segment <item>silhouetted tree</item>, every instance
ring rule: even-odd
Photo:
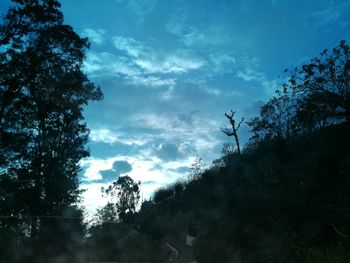
[[[97,210],[97,224],[110,223],[114,223],[118,222],[118,212],[115,204],[110,202],[109,201],[106,205],[101,208]]]
[[[254,118],[246,123],[253,129],[251,130],[254,134],[254,139],[275,138],[287,138],[296,133],[296,101],[292,95],[285,90],[282,92],[277,91],[277,95],[269,100],[266,104],[261,107],[260,112],[260,116]]]
[[[50,235],[61,236],[68,232],[59,219],[50,221],[49,216],[63,216],[79,198],[78,179],[79,161],[88,154],[84,147],[88,137],[88,129],[83,122],[82,107],[90,101],[102,99],[101,90],[90,82],[81,69],[86,50],[89,46],[88,40],[79,37],[69,25],[64,25],[59,2],[55,0],[13,0],[13,5],[8,11],[0,27],[0,173],[0,211],[2,215],[11,214],[18,219],[16,229],[21,228],[22,235],[35,239],[46,235],[42,231],[50,230]],[[0,229],[6,229],[10,220],[1,220]],[[82,220],[82,215],[75,217]]]
[[[348,44],[341,40],[340,44],[331,51],[325,50],[317,58],[313,58],[310,62],[294,69],[287,83],[283,85],[283,91],[276,91],[277,95],[268,101],[260,110],[260,116],[253,119],[248,123],[255,135],[255,139],[274,138],[287,138],[293,135],[311,132],[317,129],[333,124],[350,121],[350,85],[350,52]]]
[[[102,192],[111,197],[115,198],[115,203],[114,203],[119,220],[127,223],[131,223],[131,219],[136,210],[139,203],[140,197],[140,187],[139,189],[140,182],[136,182],[130,177],[126,175],[120,177],[114,182],[106,188],[102,188]]]
[[[199,179],[202,174],[206,169],[206,165],[203,162],[201,158],[196,158],[189,168],[188,171],[188,177],[189,181],[191,181]]]
[[[350,50],[346,41],[342,40],[338,46],[329,51],[327,49],[322,52],[319,57],[314,58],[309,62],[295,69],[292,73],[288,86],[299,98],[298,113],[299,120],[309,126],[322,127],[334,123],[345,121],[350,122]]]

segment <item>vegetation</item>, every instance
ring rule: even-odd
[[[240,148],[237,132],[244,119],[236,123],[233,112],[225,115],[233,128],[222,130],[226,135],[234,137],[236,149],[226,145],[222,157],[209,168],[204,168],[199,158],[190,170],[190,180],[176,182],[155,192],[153,198],[140,204],[139,184],[127,176],[120,177],[102,192],[113,199],[98,212],[98,222],[88,229],[83,220],[84,213],[78,206],[81,193],[77,176],[80,159],[89,155],[84,147],[89,132],[83,121],[83,104],[103,98],[100,89],[90,82],[81,69],[85,52],[89,45],[87,39],[80,38],[69,25],[64,25],[59,3],[55,0],[13,0],[13,5],[4,18],[0,31],[0,262],[75,262],[98,261],[153,261],[166,262],[170,257],[167,241],[181,238],[180,232],[194,238],[193,255],[199,263],[224,262],[350,262],[350,81],[350,52],[348,44],[343,41],[331,51],[325,50],[320,56],[293,70],[287,83],[261,108],[260,115],[248,122],[254,135],[244,148]]]
[[[87,39],[80,38],[70,26],[63,24],[63,15],[59,10],[60,4],[55,0],[14,0],[12,6],[8,11],[0,28],[0,165],[1,180],[0,185],[0,248],[0,261],[5,262],[24,261],[47,262],[47,258],[60,257],[63,252],[73,260],[85,234],[86,227],[83,221],[83,212],[76,206],[80,194],[78,178],[79,161],[89,153],[83,148],[88,138],[88,129],[83,122],[82,107],[90,101],[101,99],[102,95],[100,89],[90,82],[81,69],[86,49],[89,45]]]

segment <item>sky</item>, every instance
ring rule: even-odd
[[[350,40],[350,0],[344,0],[156,0],[61,0],[65,23],[69,24],[81,35],[89,38],[92,47],[87,51],[84,70],[91,80],[101,87],[105,100],[89,104],[85,109],[86,122],[91,131],[88,146],[92,156],[82,161],[81,184],[84,189],[84,204],[90,213],[107,201],[101,197],[101,187],[109,184],[119,176],[128,175],[141,183],[142,197],[147,200],[154,190],[188,175],[188,168],[200,157],[207,166],[214,160],[220,158],[223,143],[233,142],[232,137],[228,138],[219,130],[229,124],[223,113],[235,110],[238,118],[243,117],[247,120],[258,115],[259,109],[274,93],[288,77],[283,70],[293,68],[316,56],[324,49],[335,47],[341,39]],[[251,135],[245,124],[239,131],[241,143],[246,143]],[[0,10],[3,14],[8,6],[9,0],[1,0]]]

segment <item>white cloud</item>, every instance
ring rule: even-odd
[[[82,166],[88,166],[88,169],[86,170],[84,176],[92,183],[84,183],[81,188],[86,190],[83,194],[84,200],[82,204],[86,206],[90,216],[94,214],[95,209],[104,205],[107,203],[107,199],[101,197],[101,187],[105,187],[109,185],[108,183],[98,183],[92,181],[101,179],[100,171],[111,169],[116,161],[126,161],[132,165],[132,170],[127,174],[135,181],[141,181],[141,191],[144,199],[148,199],[152,194],[154,190],[186,175],[182,173],[176,172],[176,169],[185,166],[183,165],[189,166],[192,164],[195,157],[191,157],[181,161],[171,162],[163,164],[159,158],[142,154],[138,154],[137,157],[128,156],[118,156],[104,160],[100,159],[94,159],[92,158],[81,161]],[[146,184],[152,180],[153,184]]]
[[[126,52],[129,55],[133,57],[139,57],[143,52],[144,54],[144,48],[141,43],[132,38],[120,36],[117,36],[113,38],[114,45],[116,49]]]
[[[121,75],[131,77],[142,74],[141,72],[131,64],[129,60],[125,57],[118,57],[111,53],[107,52],[95,53],[97,52],[88,52],[86,60],[84,64],[84,70],[89,74],[93,76],[106,76]]]
[[[80,188],[80,189],[85,190],[82,194],[83,199],[83,203],[81,204],[86,207],[86,211],[89,219],[92,219],[93,217],[96,213],[96,209],[100,208],[107,204],[107,200],[106,198],[102,198],[102,195],[101,188],[104,187],[108,186],[108,184],[96,183],[90,183],[88,184],[82,184]]]
[[[325,26],[331,24],[342,22],[349,22],[348,12],[350,11],[349,9],[350,5],[350,1],[340,1],[342,2],[336,1],[326,1],[327,5],[322,8],[324,9],[321,9],[312,13],[311,13],[309,17],[315,22],[317,26]]]
[[[255,57],[253,58],[249,58],[245,57],[240,63],[240,65],[242,69],[237,71],[236,76],[237,77],[245,81],[246,82],[256,82],[260,84],[264,91],[264,93],[262,93],[263,99],[269,99],[272,95],[273,97],[274,93],[278,88],[278,83],[276,79],[269,79],[264,72],[261,71],[260,63],[259,59]]]
[[[231,27],[222,25],[196,27],[192,26],[189,22],[191,19],[189,15],[185,11],[180,12],[171,17],[165,27],[169,33],[170,33],[180,38],[178,40],[187,46],[192,47],[201,47],[217,45],[227,45],[232,43],[233,39],[232,35],[232,31],[228,30]]]
[[[125,37],[121,36],[115,36],[114,41],[115,47],[119,50],[123,51],[130,56],[131,56],[130,60],[148,74],[152,74],[156,73],[160,74],[175,73],[183,73],[200,68],[206,63],[200,58],[194,56],[191,52],[184,50],[177,50],[170,54],[161,55],[151,48],[132,38]]]
[[[210,54],[209,57],[211,64],[211,68],[216,74],[231,73],[232,73],[237,62],[235,57],[231,54],[222,52],[218,52],[214,54]]]
[[[262,78],[260,77],[263,77],[260,72],[257,72],[253,70],[247,69],[243,70],[245,71],[238,71],[237,73],[237,77],[242,79],[247,82],[253,81],[254,80],[258,80]]]
[[[100,44],[104,42],[104,36],[106,32],[105,30],[101,29],[95,29],[87,28],[83,31],[82,35],[89,38],[89,40],[98,44]]]
[[[148,73],[141,70],[138,65],[134,64],[133,65],[133,61],[125,57],[118,57],[112,54],[113,53],[103,52],[101,53],[89,52],[86,60],[84,64],[84,70],[92,77],[99,77],[112,76],[119,77],[124,79],[131,84],[136,85],[148,86],[153,87],[162,87],[164,86],[171,87],[175,86],[176,82],[174,78],[164,77],[160,75],[150,77]]]
[[[113,161],[109,160],[103,160],[91,158],[83,160],[80,163],[81,167],[88,167],[85,171],[83,180],[90,181],[98,180],[102,179],[102,177],[99,173],[99,171],[111,169],[113,164]]]
[[[135,64],[139,66],[144,70],[149,73],[185,73],[189,71],[199,69],[206,63],[202,60],[197,58],[187,58],[179,56],[175,54],[167,56],[163,58],[145,57],[147,58],[137,59],[135,60]]]
[[[148,143],[150,138],[144,137],[141,139],[139,138],[135,138],[129,134],[125,134],[121,133],[113,132],[109,129],[105,129],[101,128],[103,129],[92,129],[89,137],[91,141],[96,142],[101,142],[111,144],[117,143],[129,145],[144,145]]]
[[[90,135],[90,140],[96,142],[102,142],[112,144],[117,141],[117,136],[107,129],[101,129],[97,130],[91,130]]]
[[[160,54],[151,48],[132,38],[118,36],[114,38],[115,48],[125,53],[122,55],[118,55],[108,52],[100,52],[102,53],[90,52],[87,54],[87,58],[84,64],[84,69],[91,77],[112,76],[120,77],[132,84],[153,87],[166,87],[171,88],[176,85],[176,80],[175,76],[169,76],[169,74],[183,74],[200,68],[204,66],[206,62],[202,59],[194,55],[193,51],[185,50],[176,50],[169,54]]]
[[[192,146],[193,151],[197,154],[204,155],[220,143],[216,136],[219,131],[220,126],[218,122],[210,119],[193,116],[191,122],[184,121],[183,119],[178,116],[172,116],[157,114],[143,114],[137,115],[137,114],[130,118],[130,123],[133,125],[158,130],[154,137],[155,140],[162,140],[175,143],[184,143]],[[204,123],[206,127],[202,127]]]
[[[171,87],[175,86],[176,82],[174,78],[168,78],[163,79],[159,77],[151,77],[153,76],[148,77],[138,76],[134,76],[131,80],[132,84],[139,85],[156,87],[160,87],[164,86]]]
[[[255,57],[251,58],[245,57],[240,61],[240,65],[241,69],[237,71],[236,75],[237,77],[242,79],[247,82],[256,81],[262,82],[266,79],[265,74],[260,71],[260,60]]]
[[[158,2],[157,0],[115,0],[115,2],[119,4],[123,4],[126,3],[128,8],[134,13],[137,15],[142,16],[143,16],[151,12],[156,6]]]
[[[144,15],[150,13],[155,7],[158,1],[156,0],[128,0],[128,5],[130,9],[134,12],[139,15]]]

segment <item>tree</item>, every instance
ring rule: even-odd
[[[234,138],[237,149],[238,154],[240,154],[241,153],[239,141],[237,132],[244,120],[244,118],[242,118],[240,122],[237,124],[236,125],[236,121],[234,118],[235,112],[231,110],[231,114],[229,114],[225,113],[225,117],[229,120],[231,127],[232,128],[223,128],[220,130],[228,136],[233,136]]]
[[[117,221],[118,216],[118,212],[116,207],[114,203],[108,202],[105,206],[100,209],[97,210],[97,224],[101,225],[105,223],[116,223]]]
[[[261,107],[260,112],[260,116],[254,118],[249,122],[246,123],[251,127],[254,134],[254,139],[277,138],[288,138],[296,132],[296,120],[295,116],[296,108],[296,102],[293,96],[287,92],[287,89],[282,92],[277,91],[277,95],[269,100],[266,104]]]
[[[63,15],[59,9],[60,5],[57,0],[13,0],[13,5],[8,11],[0,27],[0,175],[2,179],[0,183],[0,210],[2,214],[11,214],[22,222],[22,236],[29,236],[33,240],[43,236],[40,232],[50,228],[50,235],[62,235],[62,231],[66,231],[62,226],[63,214],[79,200],[80,191],[78,179],[79,161],[90,153],[83,147],[88,139],[88,130],[83,120],[83,107],[90,101],[99,100],[103,97],[100,89],[93,84],[81,70],[86,50],[89,46],[89,40],[79,37],[69,25],[63,24]],[[1,220],[0,228],[4,230],[9,224],[9,220]],[[50,216],[61,216],[61,220],[49,220]],[[83,219],[81,214],[78,218]]]
[[[338,46],[331,51],[325,50],[317,58],[313,58],[310,62],[303,65],[299,68],[295,68],[289,80],[288,87],[300,98],[298,108],[299,121],[302,121],[308,125],[317,127],[345,121],[350,123],[350,50],[346,41],[342,40]]]
[[[255,135],[255,139],[274,138],[287,138],[293,135],[309,132],[334,124],[350,121],[350,52],[348,44],[341,40],[340,44],[331,51],[325,50],[317,58],[313,58],[310,62],[295,68],[292,72],[288,82],[283,85],[283,91],[276,91],[277,95],[268,101],[265,105],[261,107],[260,116],[253,119],[248,123]]]
[[[189,181],[193,181],[199,179],[203,173],[204,173],[206,169],[206,165],[203,162],[201,158],[197,157],[194,161],[189,168],[188,173],[188,177]]]
[[[126,223],[131,223],[131,218],[136,211],[140,198],[140,187],[139,189],[140,182],[136,182],[130,177],[126,175],[120,177],[114,182],[106,188],[102,188],[102,192],[111,197],[116,197],[115,204],[116,209],[119,220]]]

